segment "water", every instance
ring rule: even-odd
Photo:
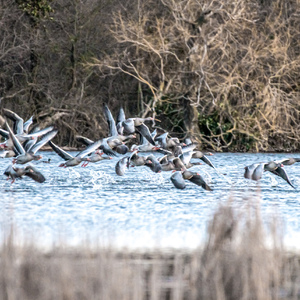
[[[54,152],[43,152],[44,160],[51,158],[51,164],[37,162],[36,167],[48,178],[42,185],[26,178],[11,185],[2,174],[0,180],[1,200],[0,205],[2,214],[1,221],[2,229],[12,222],[16,227],[20,238],[34,238],[38,243],[51,244],[57,241],[75,244],[88,240],[96,241],[101,244],[109,244],[134,248],[161,247],[180,247],[193,248],[201,244],[208,221],[219,204],[227,201],[230,195],[234,195],[236,200],[235,205],[242,206],[247,202],[247,195],[256,193],[258,185],[261,191],[262,212],[266,215],[276,212],[282,217],[285,223],[285,241],[288,246],[300,249],[300,209],[299,202],[300,180],[300,163],[284,167],[297,190],[293,189],[281,178],[265,172],[260,184],[243,178],[244,166],[257,162],[273,160],[288,157],[300,157],[300,154],[257,154],[219,153],[209,157],[212,162],[224,176],[218,174],[206,164],[191,169],[199,172],[213,188],[213,192],[209,192],[189,182],[185,190],[177,190],[170,181],[171,172],[154,173],[146,167],[130,168],[124,176],[116,176],[114,168],[119,158],[90,164],[85,169],[79,166],[72,168],[57,168],[62,161]],[[10,160],[0,160],[0,175],[4,171]]]

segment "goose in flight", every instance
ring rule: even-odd
[[[282,163],[280,164],[284,165],[289,165],[287,166],[292,165],[295,163],[300,162],[300,158],[285,158],[283,159],[282,159],[276,162]]]
[[[124,127],[122,126],[122,122],[126,120],[124,109],[121,107],[117,116],[117,130],[120,135],[123,135]]]
[[[31,116],[24,124],[24,120],[19,115],[12,111],[7,109],[3,108],[3,112],[4,116],[8,118],[14,122],[13,128],[13,132],[17,135],[19,135],[21,136],[28,133],[29,126],[33,123],[33,116]]]
[[[131,148],[131,151],[139,150],[137,151],[141,152],[149,152],[161,149],[157,147],[152,145],[143,135],[140,135],[140,143],[139,145],[133,144]],[[156,128],[151,134],[152,139],[154,140],[157,133],[157,132]]]
[[[145,156],[139,156],[138,154],[138,150],[136,150],[130,155],[129,160],[128,160],[132,167],[140,166],[144,166],[145,165],[147,161],[147,157]],[[152,163],[150,160],[147,162],[151,164]]]
[[[37,138],[42,136],[55,129],[53,126],[50,126],[41,130],[37,130],[29,134],[15,134],[15,136],[20,142],[21,143],[27,142],[29,145],[33,145],[37,140]],[[0,148],[7,149],[12,149],[14,146],[14,144],[11,138],[10,137],[9,132],[3,129],[0,129],[0,135],[2,135],[6,140],[2,143],[0,144]]]
[[[116,137],[109,137],[102,139],[102,143],[99,149],[103,151],[106,155],[111,156],[117,156],[117,153],[122,154],[126,154],[128,150],[128,147],[121,141],[132,138],[134,136],[120,136],[120,135]],[[78,136],[75,136],[76,141],[85,145],[88,146],[94,143],[95,142],[85,137],[77,135]]]
[[[150,143],[154,146],[156,146],[154,141],[152,137],[149,128],[143,123],[146,121],[154,120],[154,118],[150,117],[146,118],[129,118],[127,119],[121,123],[123,127],[125,132],[128,134],[132,134],[136,132],[140,133],[141,135],[147,139],[149,143]]]
[[[174,186],[179,189],[183,189],[186,188],[186,184],[185,180],[188,180],[193,183],[199,186],[208,191],[212,191],[212,190],[199,173],[195,172],[187,171],[189,170],[186,170],[182,171],[177,171],[173,173],[170,179]]]
[[[29,150],[30,151],[25,151],[25,150],[20,142],[16,137],[10,128],[8,124],[6,124],[9,134],[10,138],[13,142],[14,148],[16,153],[18,153],[18,156],[13,160],[13,164],[17,163],[18,164],[24,164],[29,162],[33,160],[38,160],[42,158],[42,156],[40,155],[36,155],[36,152],[49,141],[56,135],[58,131],[57,130],[53,130],[44,135],[41,140],[32,146]]]
[[[124,175],[126,171],[129,167],[129,157],[127,156],[125,157],[124,157],[118,161],[115,167],[115,171],[117,175],[122,176]]]
[[[87,157],[84,156],[86,156],[94,151],[99,148],[103,140],[99,140],[90,145],[85,149],[80,152],[75,156],[73,156],[62,149],[52,142],[50,140],[48,143],[55,152],[61,157],[66,161],[58,166],[60,167],[71,167],[79,165],[81,162],[86,161],[90,163],[91,159]]]
[[[160,173],[162,170],[161,164],[160,163],[153,154],[150,154],[147,158],[145,165],[150,168],[153,172],[158,173]]]
[[[112,157],[108,156],[103,157],[103,154],[105,153],[98,151],[100,150],[96,150],[95,152],[90,155],[89,156],[89,161],[84,161],[82,165],[81,166],[81,167],[85,167],[90,163],[88,162],[94,163],[104,160],[108,159],[112,159]]]
[[[27,176],[37,182],[42,183],[46,180],[43,174],[34,167],[32,165],[28,165],[24,167],[17,167],[13,165],[9,165],[4,172],[4,176],[5,174],[7,177],[7,179],[11,179],[13,181],[10,183],[14,183],[16,179],[20,179],[24,176]]]
[[[294,188],[295,188],[293,184],[291,182],[281,162],[273,161],[269,161],[271,162],[263,163],[255,163],[249,166],[245,166],[244,177],[247,179],[249,179],[257,181],[261,179],[264,172],[268,171],[282,178],[290,185]]]

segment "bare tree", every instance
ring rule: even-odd
[[[297,101],[299,94],[297,87],[299,83],[299,51],[294,47],[299,31],[299,7],[295,1],[284,2],[279,0],[266,5],[259,1],[177,1],[173,0],[147,1],[137,0],[131,14],[125,9],[114,14],[114,22],[110,29],[119,45],[114,56],[110,55],[104,60],[94,60],[89,66],[98,66],[102,71],[106,68],[127,74],[139,81],[145,94],[151,92],[151,99],[144,97],[144,114],[155,113],[158,108],[169,104],[178,110],[188,132],[206,144],[217,150],[227,149],[231,147],[243,147],[243,141],[257,150],[266,150],[270,145],[270,137],[274,136],[278,142],[278,135],[288,135],[292,139],[297,137],[296,130],[290,135],[290,127],[298,118],[299,105]],[[283,118],[283,110],[287,116]]]

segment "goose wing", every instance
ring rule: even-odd
[[[117,175],[122,176],[125,174],[126,170],[129,166],[129,157],[125,156],[127,157],[124,157],[118,161],[115,167],[115,171]]]
[[[126,120],[125,115],[124,109],[121,107],[117,116],[117,124],[121,123]]]
[[[31,116],[23,125],[23,130],[26,134],[27,133],[30,126],[33,122],[33,116]]]
[[[255,169],[259,164],[255,163],[257,164],[253,164],[249,166],[246,166],[245,168],[244,177],[247,179],[252,179],[252,176],[253,172]]]
[[[184,164],[180,158],[179,157],[175,157],[172,161],[174,165],[176,170],[186,170],[186,168]]]
[[[279,161],[276,162],[283,164],[284,165],[292,165],[297,162],[300,162],[300,158],[286,158]]]
[[[32,147],[34,146],[37,141],[38,137],[32,137],[32,139],[28,140],[25,141],[23,145],[24,148],[26,152],[29,152]],[[40,127],[37,125],[29,132],[32,133],[40,131]]]
[[[108,145],[107,140],[109,138],[106,138],[102,140],[102,144],[101,144],[100,148],[106,155],[111,156],[117,156],[116,152],[112,150],[110,146]]]
[[[94,143],[89,145],[88,147],[87,145],[87,148],[83,150],[76,155],[76,157],[78,157],[82,158],[87,155],[94,151],[100,147],[102,143],[102,140],[99,140],[95,142]]]
[[[131,134],[135,132],[134,118],[130,118],[125,120],[121,123],[119,123],[123,126],[123,130],[128,134]]]
[[[290,185],[295,189],[294,185],[291,182],[284,168],[280,167],[279,167],[275,170],[270,172],[276,175],[281,177],[282,178]]]
[[[167,140],[168,132],[164,132],[166,133],[162,134],[155,138],[155,141],[158,141],[161,146],[166,149],[167,147]]]
[[[137,126],[135,126],[136,130],[144,137],[153,145],[155,146],[155,143],[152,137],[148,127],[143,123],[141,125]]]
[[[140,145],[148,145],[149,143],[149,142],[141,133],[140,135]]]
[[[8,177],[10,177],[11,174],[13,170],[13,164],[9,164],[11,165],[7,165],[9,166],[5,169],[3,174]]]
[[[261,179],[263,174],[264,170],[265,163],[261,163],[257,165],[255,166],[257,167],[255,167],[251,176],[251,179],[256,181]]]
[[[204,180],[201,175],[197,173],[198,174],[195,174],[189,179],[188,180],[193,183],[197,185],[202,187],[204,189],[209,191],[213,191],[212,190]]]
[[[168,157],[168,155],[164,155],[164,156],[158,159],[159,163],[162,164],[167,164],[169,162]]]
[[[195,144],[189,144],[186,146],[182,146],[182,151],[183,153],[192,151],[198,146]],[[195,153],[197,152],[193,152],[193,154]]]
[[[31,165],[29,165],[25,167],[25,175],[36,181],[36,182],[43,183],[46,179],[43,174],[34,167]]]
[[[200,158],[200,159],[205,163],[211,167],[215,169],[217,169],[215,167],[208,158],[204,155]]]
[[[57,134],[58,130],[54,130],[52,131],[51,131],[44,135],[41,140],[31,147],[30,152],[34,154],[43,146],[48,142]]]
[[[76,141],[85,145],[88,146],[94,143],[95,142],[87,138],[82,136],[76,135],[75,137]]]
[[[4,108],[3,111],[4,115],[11,120],[14,121],[14,125],[13,130],[15,134],[19,134],[20,135],[24,133],[23,125],[24,123],[23,119],[17,114],[14,112],[10,110]]]
[[[74,157],[59,147],[51,141],[48,141],[48,143],[53,150],[62,158],[67,161],[68,160],[72,159]]]
[[[16,137],[7,123],[6,122],[6,126],[8,130],[10,136],[13,142],[14,146],[14,147],[17,151],[20,154],[24,154],[26,153],[23,147],[20,142]]]
[[[25,136],[30,138],[39,137],[46,134],[47,133],[53,130],[55,128],[52,126],[50,126],[48,127],[38,131],[33,132]]]
[[[154,140],[157,134],[157,129],[155,129],[151,134],[151,136],[153,139]]]
[[[164,155],[174,156],[173,155],[173,153],[171,151],[161,148],[157,148],[157,150],[156,151]]]
[[[9,132],[1,128],[0,129],[0,135],[6,139],[10,138],[9,137]]]
[[[137,158],[138,157],[137,152],[138,154],[138,150],[134,150],[136,151],[133,151],[129,158],[129,162],[130,161],[133,159]]]
[[[185,152],[179,155],[179,157],[182,161],[185,166],[187,166],[189,163],[192,157],[193,153],[193,151],[187,151],[189,152]]]
[[[109,136],[116,136],[118,135],[118,131],[117,130],[115,121],[111,113],[111,112],[106,104],[104,104],[104,112],[106,119],[107,122],[109,127]]]

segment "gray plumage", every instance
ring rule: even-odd
[[[125,176],[124,175],[129,166],[129,157],[124,157],[118,161],[115,167],[115,171],[117,175],[121,176]]]

